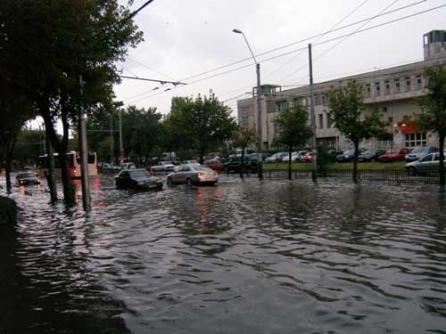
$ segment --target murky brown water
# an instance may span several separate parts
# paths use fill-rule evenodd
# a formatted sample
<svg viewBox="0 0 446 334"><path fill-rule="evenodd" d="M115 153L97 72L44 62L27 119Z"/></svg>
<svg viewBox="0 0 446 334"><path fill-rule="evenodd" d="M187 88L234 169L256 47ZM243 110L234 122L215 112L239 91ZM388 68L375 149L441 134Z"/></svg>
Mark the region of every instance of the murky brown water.
<svg viewBox="0 0 446 334"><path fill-rule="evenodd" d="M410 333L446 333L446 199L433 188L401 187L366 185L356 188L347 182L323 182L316 186L309 182L266 181L260 184L254 177L242 183L235 177L223 178L218 186L188 189L180 186L157 192L132 192L115 190L110 178L98 179L93 183L93 211L86 217L78 207L67 211L61 204L51 208L47 203L49 195L42 190L18 190L13 196L23 210L16 230L0 229L0 333Z"/></svg>

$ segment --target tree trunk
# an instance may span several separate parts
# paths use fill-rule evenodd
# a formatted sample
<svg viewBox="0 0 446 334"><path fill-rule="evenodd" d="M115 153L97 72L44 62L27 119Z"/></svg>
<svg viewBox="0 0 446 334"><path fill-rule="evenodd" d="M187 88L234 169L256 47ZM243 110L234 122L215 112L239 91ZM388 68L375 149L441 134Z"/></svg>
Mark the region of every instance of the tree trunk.
<svg viewBox="0 0 446 334"><path fill-rule="evenodd" d="M292 162L291 158L292 154L292 148L290 145L288 152L288 158L289 156L288 165L288 180L291 180L292 178Z"/></svg>
<svg viewBox="0 0 446 334"><path fill-rule="evenodd" d="M7 148L6 153L6 164L5 169L6 185L7 195L11 194L12 190L11 176L12 162L12 158L9 152L8 154L8 150L9 151Z"/></svg>
<svg viewBox="0 0 446 334"><path fill-rule="evenodd" d="M240 178L244 179L244 165L245 149L246 148L242 147L241 159L240 166Z"/></svg>
<svg viewBox="0 0 446 334"><path fill-rule="evenodd" d="M64 201L67 206L71 206L75 204L75 193L70 174L68 168L66 151L66 147L62 147L58 152L58 156L59 162L61 169L61 176L63 187Z"/></svg>
<svg viewBox="0 0 446 334"><path fill-rule="evenodd" d="M45 175L49 189L50 193L50 201L51 203L55 203L58 199L57 194L57 188L55 180L55 167L53 151L51 143L48 135L47 133L46 142L45 140L47 155L47 167L46 165L47 170L45 173Z"/></svg>
<svg viewBox="0 0 446 334"><path fill-rule="evenodd" d="M445 145L444 147L445 137L445 132L441 131L439 133L439 159L440 157L439 164L439 173L440 177L439 182L440 188L440 192L445 192L445 176L444 155L444 151Z"/></svg>
<svg viewBox="0 0 446 334"><path fill-rule="evenodd" d="M356 185L358 183L358 179L357 175L358 173L357 169L357 165L359 153L359 140L355 139L356 140L352 140L354 144L354 148L353 167L353 181Z"/></svg>

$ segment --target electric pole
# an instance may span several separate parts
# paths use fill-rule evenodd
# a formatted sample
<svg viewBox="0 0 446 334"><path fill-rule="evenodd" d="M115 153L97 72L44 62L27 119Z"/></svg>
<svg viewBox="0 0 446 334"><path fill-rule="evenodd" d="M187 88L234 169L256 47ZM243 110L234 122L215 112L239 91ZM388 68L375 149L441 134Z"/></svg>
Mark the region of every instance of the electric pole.
<svg viewBox="0 0 446 334"><path fill-rule="evenodd" d="M91 211L91 202L89 185L88 164L88 159L87 136L86 125L84 117L83 102L83 84L82 73L79 77L80 87L80 96L81 98L78 115L79 121L79 131L81 166L81 177L82 193L82 197L83 207L85 211Z"/></svg>
<svg viewBox="0 0 446 334"><path fill-rule="evenodd" d="M309 75L310 83L309 87L310 93L309 91L310 99L310 118L312 133L311 145L312 151L312 177L313 181L317 181L317 151L316 132L315 111L314 107L313 78L312 55L312 43L308 44L309 56Z"/></svg>

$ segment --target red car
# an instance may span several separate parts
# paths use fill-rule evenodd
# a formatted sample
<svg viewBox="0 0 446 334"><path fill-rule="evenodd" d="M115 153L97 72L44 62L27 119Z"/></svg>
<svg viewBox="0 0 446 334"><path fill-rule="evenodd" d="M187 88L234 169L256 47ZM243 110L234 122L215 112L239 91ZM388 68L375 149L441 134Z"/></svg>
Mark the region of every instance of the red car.
<svg viewBox="0 0 446 334"><path fill-rule="evenodd" d="M212 160L208 160L204 162L204 165L218 172L221 172L224 168L224 164L219 161L219 160L214 159Z"/></svg>
<svg viewBox="0 0 446 334"><path fill-rule="evenodd" d="M312 162L313 158L313 154L310 152L309 152L305 154L300 157L300 160L304 162Z"/></svg>
<svg viewBox="0 0 446 334"><path fill-rule="evenodd" d="M411 149L403 148L401 149L391 149L389 150L384 154L378 157L378 161L383 162L401 161L405 161L405 155L409 153Z"/></svg>

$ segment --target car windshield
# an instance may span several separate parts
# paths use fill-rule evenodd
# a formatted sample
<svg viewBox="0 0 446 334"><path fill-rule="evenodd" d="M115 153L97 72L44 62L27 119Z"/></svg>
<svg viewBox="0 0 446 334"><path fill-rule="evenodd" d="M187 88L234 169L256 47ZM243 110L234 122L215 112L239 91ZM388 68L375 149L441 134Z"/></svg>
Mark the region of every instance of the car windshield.
<svg viewBox="0 0 446 334"><path fill-rule="evenodd" d="M161 162L161 165L172 165L172 162L170 161L165 161Z"/></svg>
<svg viewBox="0 0 446 334"><path fill-rule="evenodd" d="M428 153L428 147L418 147L414 149L411 153L415 154L418 153Z"/></svg>
<svg viewBox="0 0 446 334"><path fill-rule="evenodd" d="M191 168L192 170L197 171L211 171L211 169L207 167L200 165L192 165Z"/></svg>
<svg viewBox="0 0 446 334"><path fill-rule="evenodd" d="M34 177L35 175L31 172L21 172L17 174L18 179L19 178Z"/></svg>
<svg viewBox="0 0 446 334"><path fill-rule="evenodd" d="M141 178L149 176L148 172L146 170L140 169L138 170L134 170L130 172L132 177L135 178Z"/></svg>
<svg viewBox="0 0 446 334"><path fill-rule="evenodd" d="M371 154L373 154L377 151L373 149L369 149L371 150L367 150L362 153L362 154L366 155Z"/></svg>

